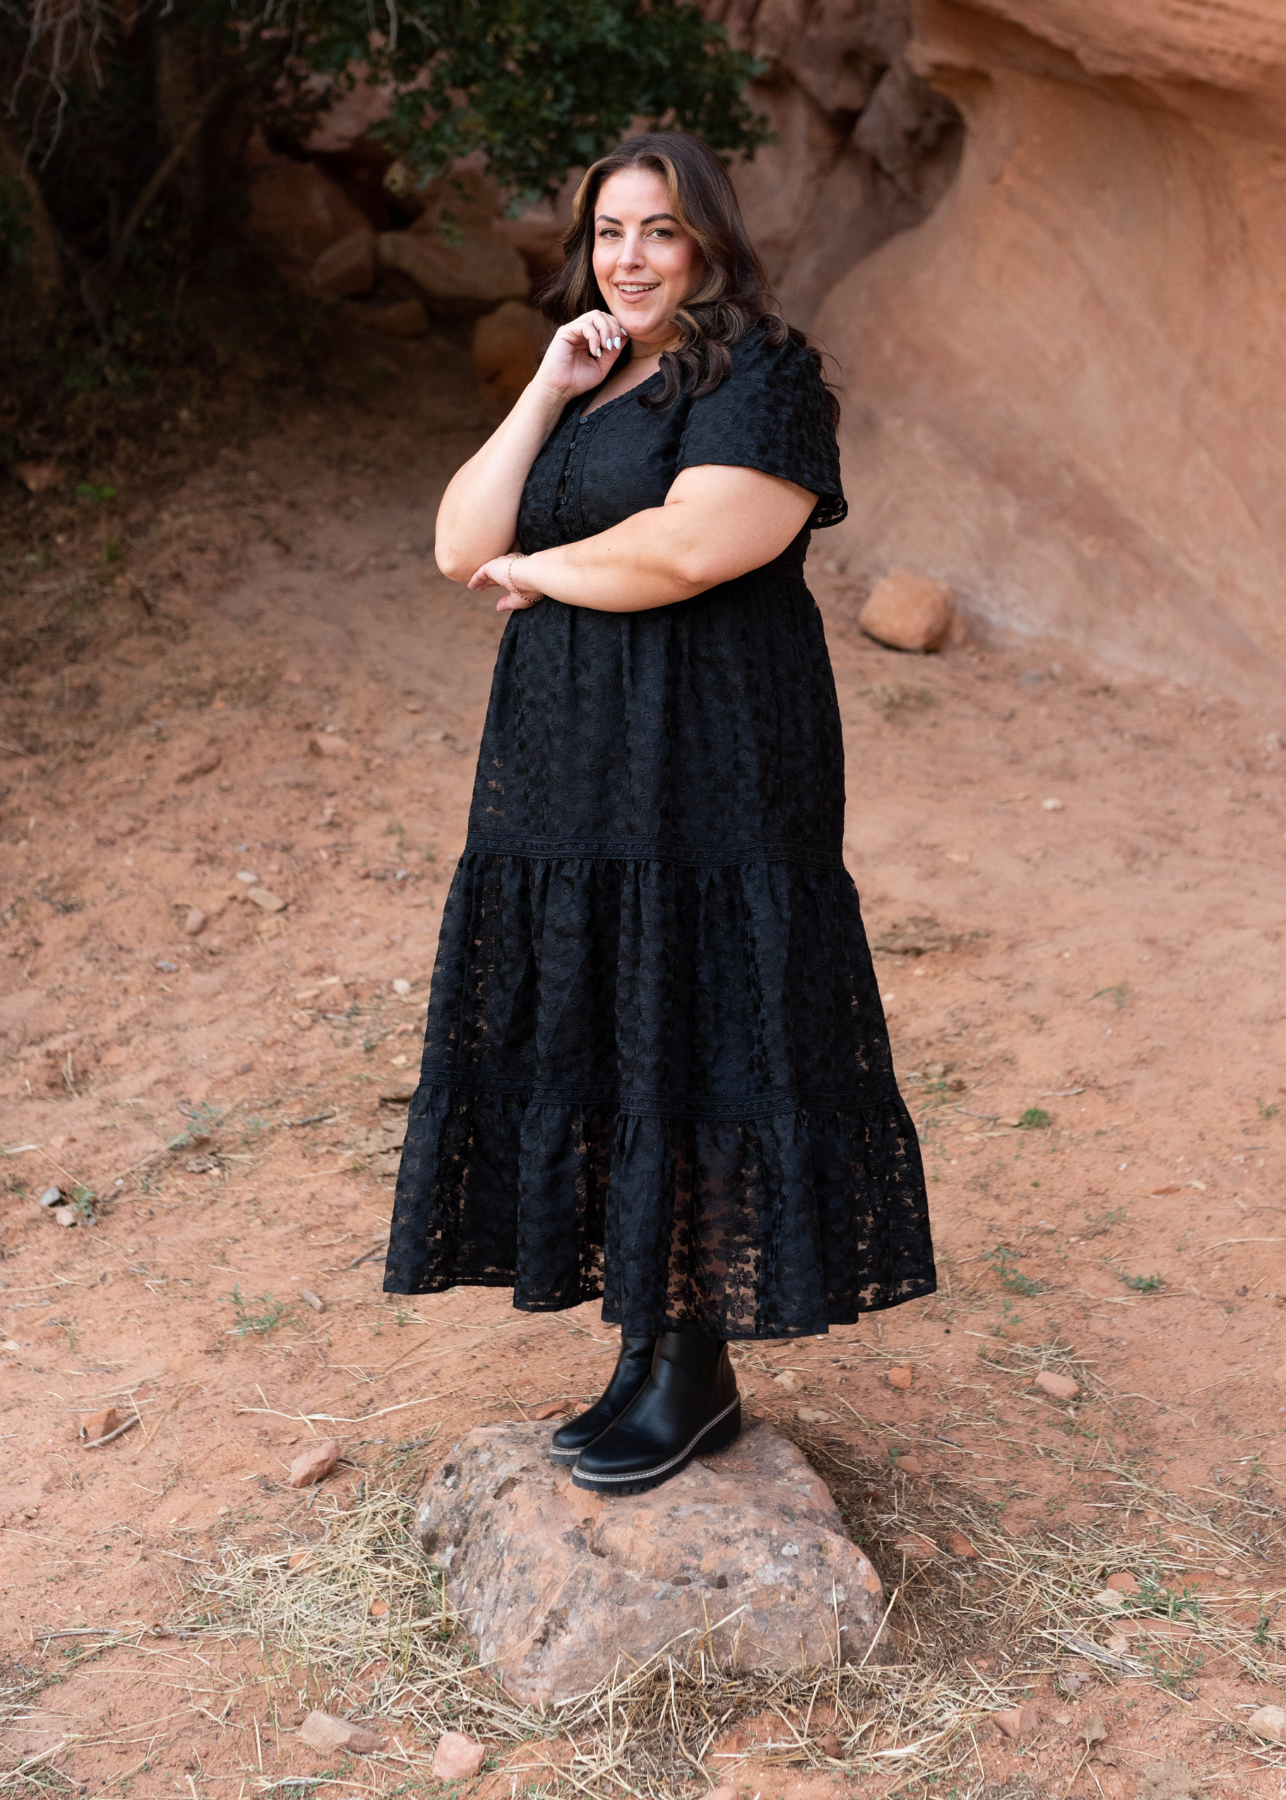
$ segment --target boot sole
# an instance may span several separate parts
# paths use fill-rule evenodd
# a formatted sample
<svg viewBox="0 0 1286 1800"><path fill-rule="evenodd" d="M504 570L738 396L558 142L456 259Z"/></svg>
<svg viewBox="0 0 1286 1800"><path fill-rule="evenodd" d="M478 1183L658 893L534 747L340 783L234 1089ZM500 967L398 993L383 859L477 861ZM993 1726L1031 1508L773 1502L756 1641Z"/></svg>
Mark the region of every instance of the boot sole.
<svg viewBox="0 0 1286 1800"><path fill-rule="evenodd" d="M589 1475L574 1466L572 1484L581 1489L603 1493L631 1495L651 1490L681 1472L695 1456L727 1448L741 1433L740 1397L738 1396L679 1453L650 1469L620 1474Z"/></svg>
<svg viewBox="0 0 1286 1800"><path fill-rule="evenodd" d="M549 1457L552 1462L562 1465L574 1465L581 1453L581 1450L563 1450L550 1448Z"/></svg>

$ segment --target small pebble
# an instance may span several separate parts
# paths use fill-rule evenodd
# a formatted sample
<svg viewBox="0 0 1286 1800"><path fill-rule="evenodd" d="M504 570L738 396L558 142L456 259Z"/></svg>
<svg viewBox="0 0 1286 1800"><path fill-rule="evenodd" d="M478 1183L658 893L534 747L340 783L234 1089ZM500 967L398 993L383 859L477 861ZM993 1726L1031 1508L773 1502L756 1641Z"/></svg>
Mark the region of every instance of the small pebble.
<svg viewBox="0 0 1286 1800"><path fill-rule="evenodd" d="M1049 1371L1041 1371L1034 1379L1033 1386L1039 1391L1053 1398L1069 1402L1075 1400L1080 1392L1078 1383L1072 1378Z"/></svg>
<svg viewBox="0 0 1286 1800"><path fill-rule="evenodd" d="M199 934L207 922L207 916L200 908L192 907L188 911L183 926L184 932L188 935L194 936Z"/></svg>
<svg viewBox="0 0 1286 1800"><path fill-rule="evenodd" d="M1134 1575L1127 1571L1121 1571L1113 1574L1107 1578L1104 1589L1113 1591L1123 1595L1137 1595L1140 1590L1140 1584Z"/></svg>
<svg viewBox="0 0 1286 1800"><path fill-rule="evenodd" d="M322 1314L326 1309L326 1304L324 1300L311 1290L304 1288L300 1290L300 1297L314 1310Z"/></svg>
<svg viewBox="0 0 1286 1800"><path fill-rule="evenodd" d="M431 1774L438 1781L468 1779L478 1774L486 1758L486 1748L463 1733L448 1730L438 1741L431 1767Z"/></svg>
<svg viewBox="0 0 1286 1800"><path fill-rule="evenodd" d="M60 1188L55 1185L51 1185L39 1196L39 1205L44 1208L52 1208L63 1203L64 1197Z"/></svg>
<svg viewBox="0 0 1286 1800"><path fill-rule="evenodd" d="M889 1385L896 1389L906 1390L911 1388L913 1380L912 1370L905 1366L895 1366L888 1369L886 1378Z"/></svg>
<svg viewBox="0 0 1286 1800"><path fill-rule="evenodd" d="M161 972L170 973L178 972L179 965L166 960L158 960L154 966Z"/></svg>
<svg viewBox="0 0 1286 1800"><path fill-rule="evenodd" d="M791 1370L784 1370L773 1377L774 1383L789 1393L793 1393L797 1391L800 1385L797 1377Z"/></svg>
<svg viewBox="0 0 1286 1800"><path fill-rule="evenodd" d="M404 978L397 978L392 982L392 986L395 993L402 996L408 995L411 990L411 983Z"/></svg>
<svg viewBox="0 0 1286 1800"><path fill-rule="evenodd" d="M312 1749L325 1752L344 1751L367 1754L383 1750L386 1746L386 1740L366 1726L330 1715L319 1709L309 1713L299 1731L299 1738Z"/></svg>
<svg viewBox="0 0 1286 1800"><path fill-rule="evenodd" d="M248 888L246 897L265 911L271 913L278 913L284 910L288 903L270 890L259 885Z"/></svg>
<svg viewBox="0 0 1286 1800"><path fill-rule="evenodd" d="M321 1440L295 1458L291 1463L288 1480L292 1487L301 1487L314 1485L332 1472L343 1456L343 1446L338 1440Z"/></svg>
<svg viewBox="0 0 1286 1800"><path fill-rule="evenodd" d="M1270 1705L1258 1709L1250 1714L1246 1722L1249 1729L1256 1736L1267 1741L1286 1744L1286 1709Z"/></svg>
<svg viewBox="0 0 1286 1800"><path fill-rule="evenodd" d="M245 870L237 871L237 880L247 885L256 885L259 879L256 873Z"/></svg>

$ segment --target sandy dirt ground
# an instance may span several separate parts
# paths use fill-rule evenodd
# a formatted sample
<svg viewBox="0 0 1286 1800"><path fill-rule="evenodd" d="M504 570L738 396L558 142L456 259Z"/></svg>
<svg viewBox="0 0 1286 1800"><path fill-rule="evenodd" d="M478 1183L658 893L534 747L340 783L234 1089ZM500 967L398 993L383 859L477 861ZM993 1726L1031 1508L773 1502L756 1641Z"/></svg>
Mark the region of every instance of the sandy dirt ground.
<svg viewBox="0 0 1286 1800"><path fill-rule="evenodd" d="M324 1762L294 1735L313 1694L288 1659L182 1634L188 1577L224 1543L291 1543L396 1451L409 1489L466 1427L597 1393L613 1352L596 1310L524 1316L495 1290L407 1300L381 1294L381 1259L405 1098L415 1073L441 904L459 851L500 619L435 573L431 549L436 494L485 428L468 368L448 342L358 348L365 394L319 395L253 437L227 433L176 476L164 452L113 499L34 500L3 570L12 660L3 688L0 1130L0 1686L19 1698L0 1724L0 1760L17 1792L212 1796L304 1792ZM848 859L862 895L904 1087L923 1136L942 1280L938 1296L817 1339L740 1347L749 1403L846 1467L884 1470L888 1496L966 1495L1013 1538L1092 1531L1152 1542L1170 1587L1275 1656L1286 1589L1280 1507L1286 1471L1286 1020L1281 983L1286 710L1249 709L1217 694L1103 670L1058 643L975 642L933 659L906 657L869 643L821 534L810 563L833 654L848 743ZM1153 1679L1117 1679L1091 1658L1085 1665L1108 1737L1087 1756L1081 1699L1058 1706L1055 1657L1030 1680L1042 1723L1016 1740L984 1722L957 1788L902 1786L908 1775L791 1765L750 1728L717 1766L747 1800L886 1794L1180 1796L1182 1768L1211 1796L1286 1794L1286 1754L1247 1733L1249 1711L1286 1695L1218 1649L1179 1646ZM881 1573L901 1590L893 1641L913 1655L917 1588L957 1579L945 1546L923 1563L886 1551ZM316 1432L342 1437L349 1458L321 1491L286 1486L287 1464ZM332 1769L327 1795L405 1792L397 1758ZM141 1422L104 1448L82 1446L81 1418L111 1405ZM466 1793L554 1792L500 1758ZM1037 1367L1072 1369L1082 1390L1070 1406L1032 1390ZM66 1230L37 1201L54 1181L94 1216Z"/></svg>

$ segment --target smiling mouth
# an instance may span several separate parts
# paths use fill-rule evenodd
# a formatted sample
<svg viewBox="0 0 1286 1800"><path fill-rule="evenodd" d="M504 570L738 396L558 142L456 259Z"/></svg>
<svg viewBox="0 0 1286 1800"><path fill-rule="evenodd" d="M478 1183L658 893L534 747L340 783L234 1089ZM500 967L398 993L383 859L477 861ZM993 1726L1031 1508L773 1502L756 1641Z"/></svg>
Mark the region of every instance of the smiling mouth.
<svg viewBox="0 0 1286 1800"><path fill-rule="evenodd" d="M617 292L628 298L638 298L656 290L660 287L661 283L639 284L625 284L618 282L615 285Z"/></svg>

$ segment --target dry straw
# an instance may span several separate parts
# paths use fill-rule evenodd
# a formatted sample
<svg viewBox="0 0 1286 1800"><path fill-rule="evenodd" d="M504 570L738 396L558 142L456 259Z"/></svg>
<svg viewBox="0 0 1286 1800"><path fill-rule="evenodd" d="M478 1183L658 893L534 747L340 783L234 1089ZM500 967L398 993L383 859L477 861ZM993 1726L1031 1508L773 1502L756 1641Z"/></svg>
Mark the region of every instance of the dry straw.
<svg viewBox="0 0 1286 1800"><path fill-rule="evenodd" d="M1133 1504L1181 1531L1186 1550L1139 1533L1113 1536L1109 1528L1053 1531L1021 1540L1007 1535L991 1509L948 1484L909 1484L885 1464L806 1437L802 1443L829 1483L851 1528L880 1569L892 1600L887 1640L870 1661L774 1675L715 1666L704 1642L679 1643L641 1667L619 1667L595 1690L549 1709L514 1704L472 1654L437 1569L427 1564L409 1534L414 1501L374 1477L350 1506L327 1501L312 1532L267 1551L229 1543L194 1581L182 1623L208 1637L257 1642L268 1675L320 1708L381 1721L397 1747L383 1761L390 1785L425 1771L438 1732L456 1728L486 1742L516 1782L516 1794L618 1796L687 1800L714 1781L734 1779L747 1752L719 1747L740 1722L755 1720L755 1764L885 1776L885 1795L938 1793L951 1774L962 1796L982 1791L976 1732L995 1711L1019 1703L1035 1678L1080 1669L1108 1682L1148 1682L1179 1690L1203 1657L1226 1656L1258 1682L1280 1681L1286 1672L1282 1641L1263 1624L1278 1602L1249 1579L1222 1596L1194 1588L1184 1575L1235 1559L1248 1569L1253 1549L1209 1517L1120 1470L1103 1470ZM1142 1590L1109 1612L1100 1598L1107 1575L1124 1566L1135 1572ZM896 1546L912 1534L939 1546L939 1554L921 1562ZM953 1532L968 1538L976 1557L948 1554ZM1154 1639L1138 1628L1163 1620L1180 1635Z"/></svg>

